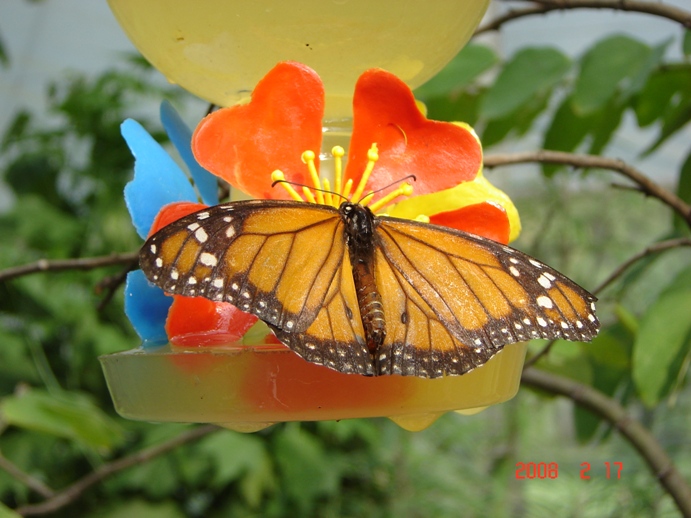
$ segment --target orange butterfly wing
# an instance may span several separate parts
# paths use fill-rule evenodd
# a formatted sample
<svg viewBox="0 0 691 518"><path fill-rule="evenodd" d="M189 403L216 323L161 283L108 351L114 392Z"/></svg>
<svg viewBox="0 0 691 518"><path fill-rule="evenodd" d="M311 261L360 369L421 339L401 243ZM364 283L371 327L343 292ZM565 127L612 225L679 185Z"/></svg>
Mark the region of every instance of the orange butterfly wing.
<svg viewBox="0 0 691 518"><path fill-rule="evenodd" d="M253 313L269 324L290 332L301 332L309 327L322 309L327 293L343 261L343 226L337 211L331 208L287 201L256 201L252 200L218 205L187 216L162 229L147 240L140 253L140 265L150 280L167 292L188 296L202 296L214 301L231 303L245 311Z"/></svg>
<svg viewBox="0 0 691 518"><path fill-rule="evenodd" d="M392 373L432 377L463 374L484 363L507 344L537 338L563 338L571 340L589 340L598 333L599 325L594 314L595 297L555 270L516 250L484 238L447 228L391 218L382 217L377 219L375 266L376 284L383 301L387 331L386 340L375 358L378 373L387 374Z"/></svg>

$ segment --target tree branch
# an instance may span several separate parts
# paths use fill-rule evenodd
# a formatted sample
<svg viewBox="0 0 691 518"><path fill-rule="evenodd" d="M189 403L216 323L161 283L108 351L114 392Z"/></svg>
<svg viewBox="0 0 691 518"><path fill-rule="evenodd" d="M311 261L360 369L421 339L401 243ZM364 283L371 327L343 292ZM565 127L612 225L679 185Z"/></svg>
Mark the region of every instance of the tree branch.
<svg viewBox="0 0 691 518"><path fill-rule="evenodd" d="M650 246L644 250L633 256L623 263L606 279L591 292L596 295L625 273L626 270L638 261L648 256L670 249L688 246L691 247L691 239L687 238L680 238L659 242Z"/></svg>
<svg viewBox="0 0 691 518"><path fill-rule="evenodd" d="M60 260L52 260L42 259L34 263L21 266L13 267L0 271L0 282L5 281L22 276L40 272L70 270L89 270L107 266L130 263L138 260L138 251L133 253L115 254L107 256L88 258L80 258Z"/></svg>
<svg viewBox="0 0 691 518"><path fill-rule="evenodd" d="M495 167L504 165L536 162L561 164L581 168L596 168L612 170L627 177L639 186L644 193L659 199L680 214L687 223L691 227L691 207L673 193L653 181L632 166L621 160L593 155L578 154L556 151L540 150L533 152L524 152L505 154L498 154L485 156L484 161L486 167Z"/></svg>
<svg viewBox="0 0 691 518"><path fill-rule="evenodd" d="M590 8L603 9L610 9L631 12L643 13L665 18L678 23L687 28L691 28L691 13L677 7L656 2L629 0L533 0L532 3L536 5L518 9L513 9L477 29L475 35L500 29L502 25L510 21L529 16L546 13L557 10Z"/></svg>
<svg viewBox="0 0 691 518"><path fill-rule="evenodd" d="M653 435L642 425L628 414L620 404L600 392L588 386L569 379L536 369L525 369L522 375L522 384L569 398L577 404L609 422L627 439L646 461L653 475L673 498L678 508L684 516L691 516L691 489L679 472L672 461Z"/></svg>
<svg viewBox="0 0 691 518"><path fill-rule="evenodd" d="M25 472L0 453L0 469L2 469L14 478L45 498L50 498L56 493L40 480Z"/></svg>
<svg viewBox="0 0 691 518"><path fill-rule="evenodd" d="M176 437L161 444L147 448L131 455L108 463L98 468L71 485L55 494L41 503L24 506L16 509L17 513L23 516L30 516L50 513L68 505L76 500L89 488L116 473L131 467L147 462L184 444L193 442L220 429L214 425L203 425L180 434Z"/></svg>

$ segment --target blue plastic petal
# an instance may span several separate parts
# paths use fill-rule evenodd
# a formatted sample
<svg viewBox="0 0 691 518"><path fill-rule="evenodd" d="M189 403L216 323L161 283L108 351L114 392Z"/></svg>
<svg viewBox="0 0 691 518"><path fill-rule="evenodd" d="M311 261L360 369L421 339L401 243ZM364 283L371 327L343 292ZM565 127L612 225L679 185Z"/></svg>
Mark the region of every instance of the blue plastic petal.
<svg viewBox="0 0 691 518"><path fill-rule="evenodd" d="M135 158L135 177L125 186L125 201L138 234L145 239L160 208L170 203L181 201L197 201L196 194L188 179L172 158L168 154L141 125L132 119L128 119L121 124L121 132Z"/></svg>
<svg viewBox="0 0 691 518"><path fill-rule="evenodd" d="M164 100L161 104L160 111L160 117L165 130L183 160L186 164L204 203L208 205L215 205L219 203L218 194L218 178L202 167L196 160L192 152L191 146L192 132L183 121L178 113L175 109L168 101Z"/></svg>
<svg viewBox="0 0 691 518"><path fill-rule="evenodd" d="M128 273L125 285L125 313L143 342L143 347L162 345L168 341L165 329L165 323L169 309L173 302L173 298L165 295L161 289L149 283L141 269Z"/></svg>

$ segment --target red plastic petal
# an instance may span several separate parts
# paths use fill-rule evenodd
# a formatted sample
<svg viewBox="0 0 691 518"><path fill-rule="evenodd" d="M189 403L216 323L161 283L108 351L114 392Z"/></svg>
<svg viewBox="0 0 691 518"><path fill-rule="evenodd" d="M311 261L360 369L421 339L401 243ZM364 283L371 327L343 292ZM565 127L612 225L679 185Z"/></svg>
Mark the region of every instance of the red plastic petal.
<svg viewBox="0 0 691 518"><path fill-rule="evenodd" d="M177 202L164 206L158 213L150 230L149 235L150 236L162 228L175 221L183 217L208 207L208 206L200 203L188 202Z"/></svg>
<svg viewBox="0 0 691 518"><path fill-rule="evenodd" d="M240 340L247 331L257 320L256 316L243 312L231 304L215 302L199 297L185 297L176 295L166 322L166 331L171 344L178 346L208 346L228 344Z"/></svg>
<svg viewBox="0 0 691 518"><path fill-rule="evenodd" d="M367 151L374 142L379 147L379 158L368 185L368 190L378 190L410 174L416 175L417 181L413 183L415 194L425 194L451 188L465 181L472 180L478 173L482 160L481 146L476 139L467 129L450 123L429 120L419 111L412 93L406 84L391 73L373 68L360 76L355 89L353 104L354 108L353 132L345 176L352 179L357 184L367 163Z"/></svg>
<svg viewBox="0 0 691 518"><path fill-rule="evenodd" d="M450 227L467 232L485 237L504 244L507 244L509 240L510 230L509 220L504 210L493 205L485 202L464 207L460 209L440 213L430 216L430 223Z"/></svg>
<svg viewBox="0 0 691 518"><path fill-rule="evenodd" d="M288 197L284 189L271 187L271 172L280 168L289 180L299 183L305 183L307 170L301 159L301 154L308 149L320 154L322 119L324 108L324 89L320 78L311 68L296 62L283 62L274 67L257 85L248 104L221 109L204 118L198 126L193 136L192 147L196 158L201 165L214 174L228 181L231 185L256 198L283 198Z"/></svg>

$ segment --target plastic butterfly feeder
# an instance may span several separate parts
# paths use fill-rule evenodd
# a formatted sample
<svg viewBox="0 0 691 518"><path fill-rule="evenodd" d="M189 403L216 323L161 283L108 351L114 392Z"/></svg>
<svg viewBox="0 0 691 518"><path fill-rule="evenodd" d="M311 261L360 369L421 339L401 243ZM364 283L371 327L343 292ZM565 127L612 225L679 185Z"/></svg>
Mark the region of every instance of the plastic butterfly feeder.
<svg viewBox="0 0 691 518"><path fill-rule="evenodd" d="M336 179L334 189L318 180L314 152L301 154L316 190L302 189L309 203L305 203L289 183L281 183L291 200L255 200L226 203L206 208L173 222L151 236L140 251L140 264L148 279L168 293L230 304L263 320L280 340L306 360L343 372L372 376L395 374L430 378L464 374L488 361L507 344L537 338L590 341L600 328L595 315L595 297L550 267L497 241L445 226L374 214L393 200L412 193L406 184L388 193L373 195L383 184L396 182L410 172L410 158L403 152L398 154L398 170L390 167L377 184L367 183L379 157L374 139L364 160L351 150L348 168L361 167L360 182L351 195L352 181L342 185L340 174L343 149L334 148ZM276 180L303 183L305 178L290 165L286 173L266 171L266 181L254 190L266 192ZM202 121L194 137L200 143L208 131L213 136L227 115L223 109ZM217 161L232 148L223 146L211 155L201 143L194 149L200 162L213 171ZM392 132L412 147L416 132L395 123ZM384 123L376 137L384 148L393 125ZM294 67L303 75L306 67L288 63L276 67ZM242 156L229 168L231 176L242 164ZM358 131L358 110L354 122L354 142ZM252 96L261 96L260 85ZM373 138L361 131L362 138ZM245 106L226 110L249 109Z"/></svg>

